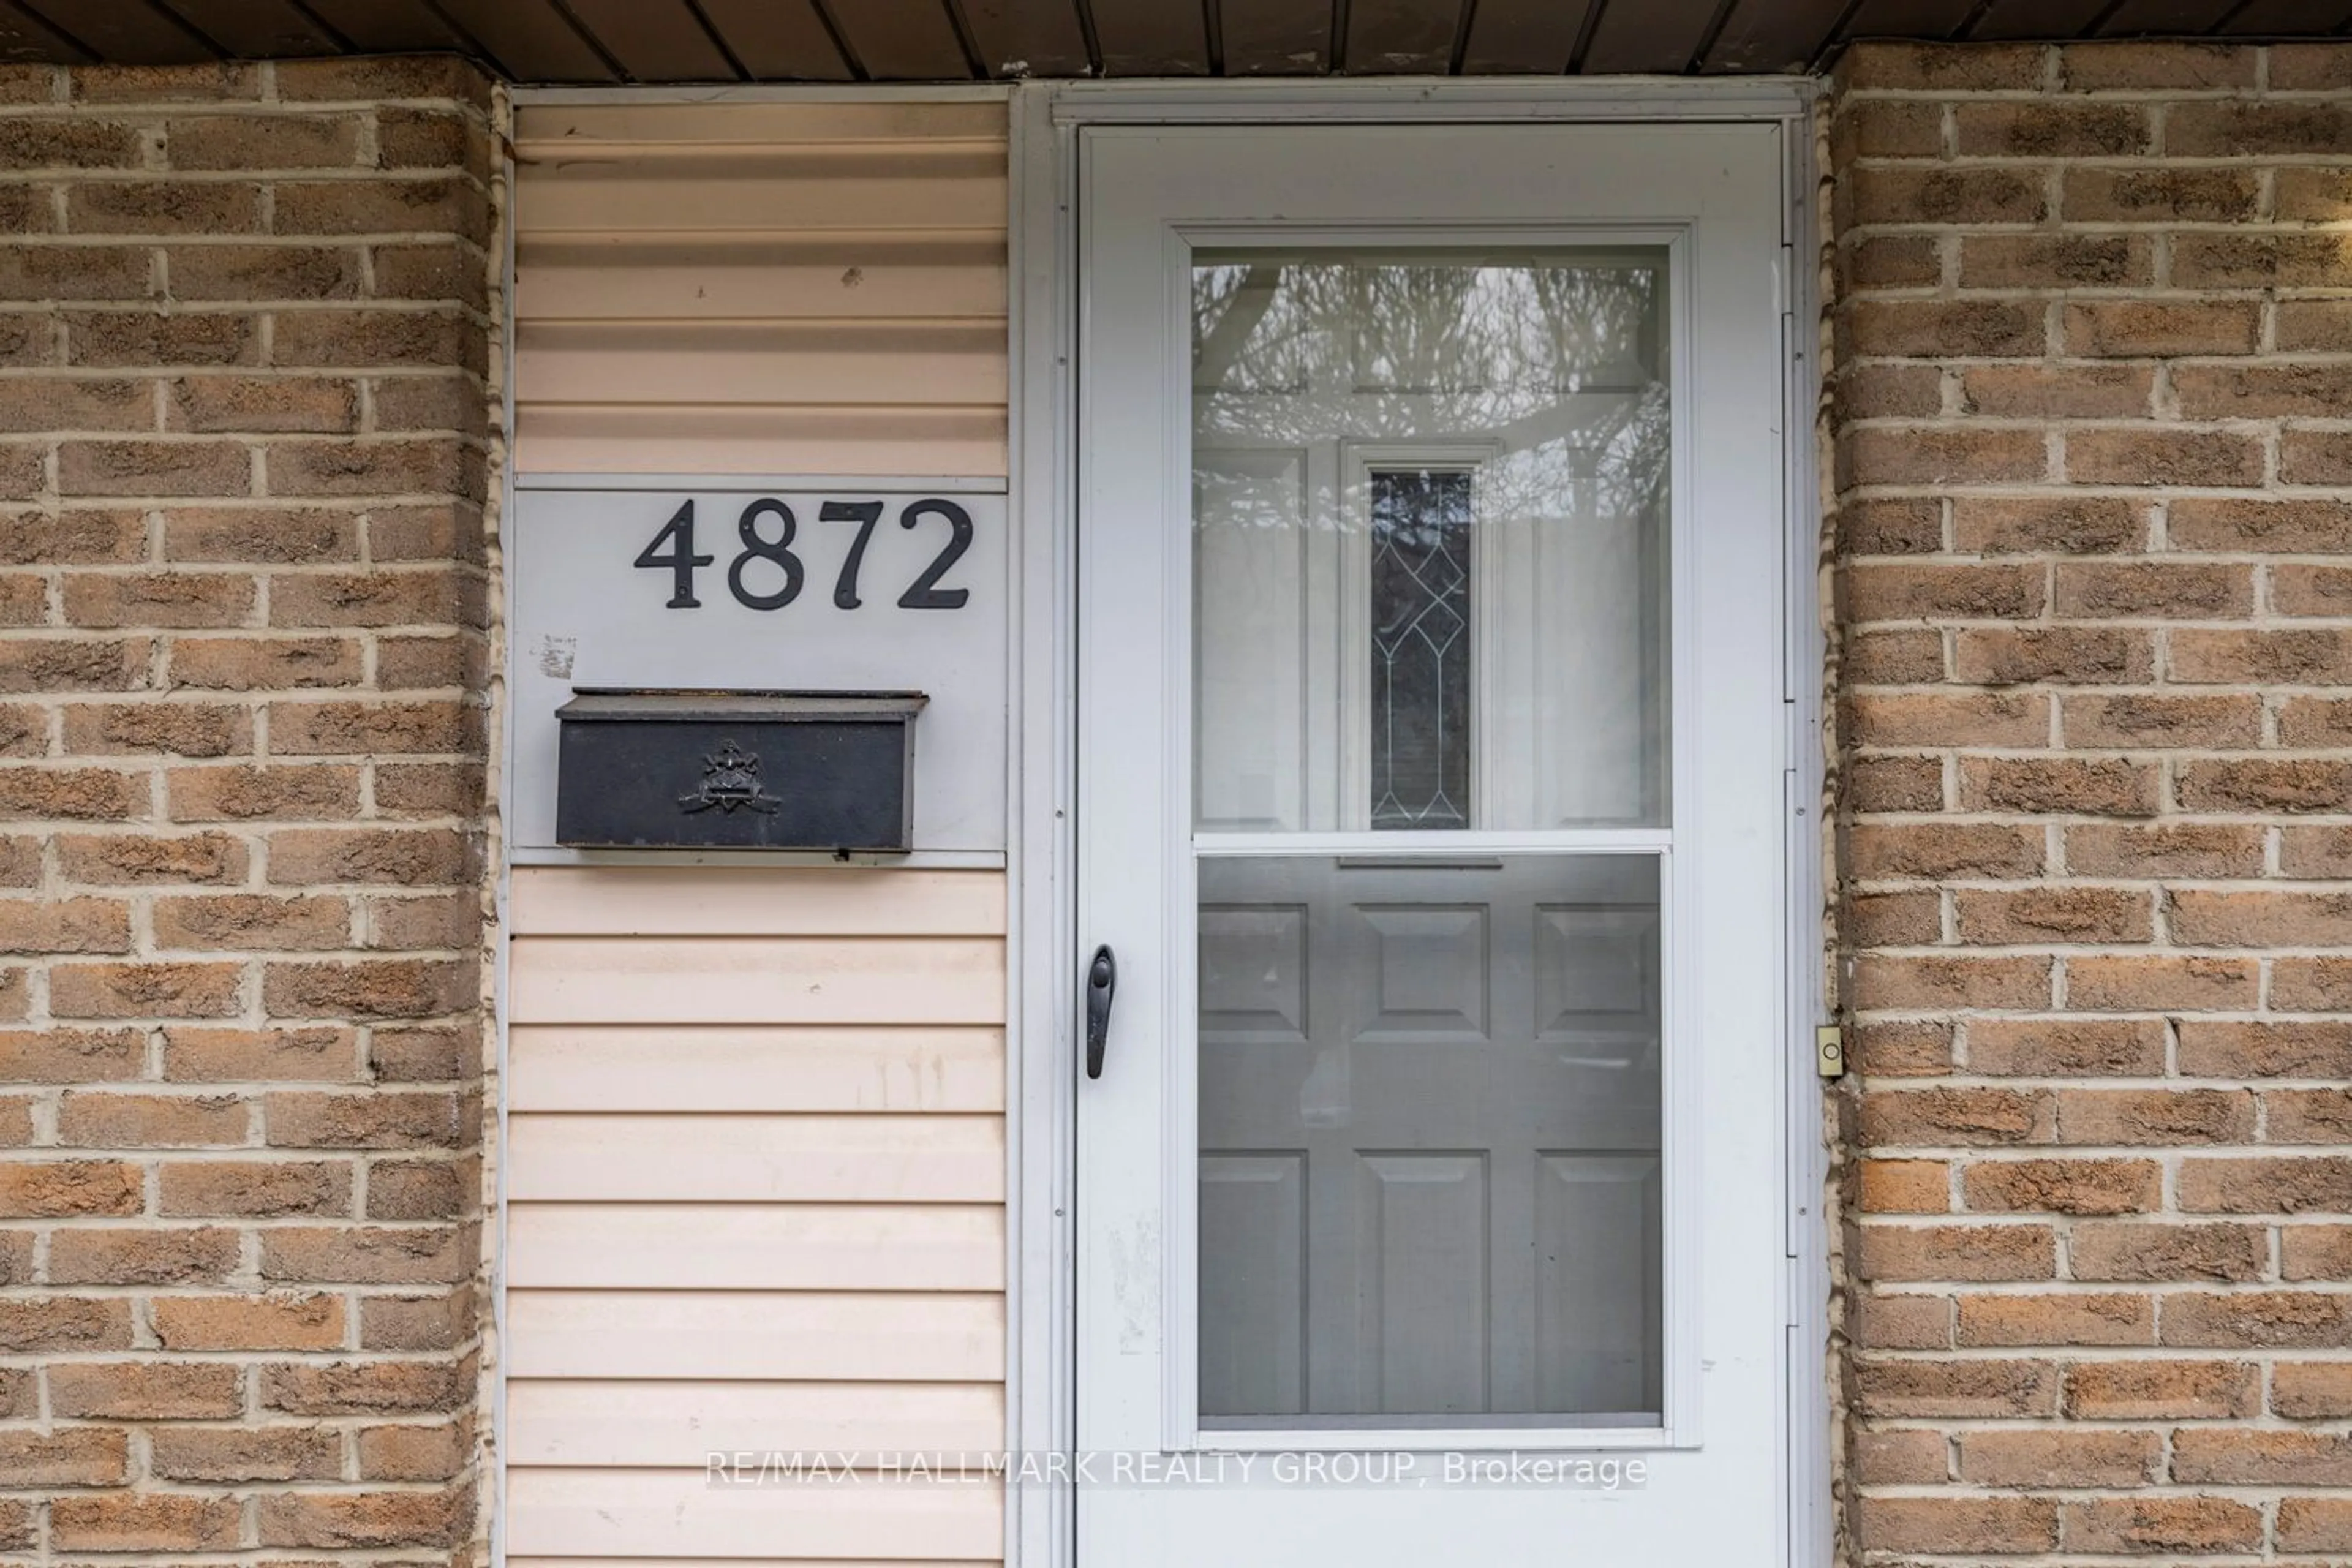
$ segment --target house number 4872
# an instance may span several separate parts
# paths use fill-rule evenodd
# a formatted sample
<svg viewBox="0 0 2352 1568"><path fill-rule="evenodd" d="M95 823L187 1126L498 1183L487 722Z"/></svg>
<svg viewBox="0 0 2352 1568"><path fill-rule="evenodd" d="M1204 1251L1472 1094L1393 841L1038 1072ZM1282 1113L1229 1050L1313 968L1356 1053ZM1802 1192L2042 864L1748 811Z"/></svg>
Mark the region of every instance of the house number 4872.
<svg viewBox="0 0 2352 1568"><path fill-rule="evenodd" d="M763 612L782 609L800 595L806 574L805 564L794 549L799 523L792 508L775 498L761 498L744 507L735 525L741 547L729 563L725 576L730 593L742 605ZM973 542L973 522L965 509L946 499L929 498L909 501L898 512L899 526L913 531L933 517L942 521L950 533L945 544L897 600L898 607L917 610L964 608L970 589L940 586L940 581ZM716 564L715 555L696 553L694 500L688 500L635 556L634 566L671 572L673 591L667 606L675 610L700 608L694 578L698 568ZM842 560L832 595L835 606L846 610L861 608L858 580L867 545L887 505L879 500L824 500L817 512L819 523L856 523L856 532Z"/></svg>

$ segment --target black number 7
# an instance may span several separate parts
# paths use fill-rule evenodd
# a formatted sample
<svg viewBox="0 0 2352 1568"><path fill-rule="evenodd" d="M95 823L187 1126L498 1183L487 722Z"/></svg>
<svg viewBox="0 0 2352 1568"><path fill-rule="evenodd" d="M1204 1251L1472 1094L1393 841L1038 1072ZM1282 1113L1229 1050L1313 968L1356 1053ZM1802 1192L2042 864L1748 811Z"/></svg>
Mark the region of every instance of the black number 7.
<svg viewBox="0 0 2352 1568"><path fill-rule="evenodd" d="M858 609L862 604L857 593L857 579L868 542L885 506L881 501L853 502L828 500L822 503L819 513L820 521L855 521L862 524L845 559L833 595L835 605L844 610Z"/></svg>

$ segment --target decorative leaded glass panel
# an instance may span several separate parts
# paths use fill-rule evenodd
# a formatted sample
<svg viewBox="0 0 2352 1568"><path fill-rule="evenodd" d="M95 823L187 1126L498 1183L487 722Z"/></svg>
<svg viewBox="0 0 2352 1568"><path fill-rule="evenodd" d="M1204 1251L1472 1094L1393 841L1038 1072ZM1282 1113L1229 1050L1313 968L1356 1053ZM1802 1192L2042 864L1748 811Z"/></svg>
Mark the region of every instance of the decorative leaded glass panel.
<svg viewBox="0 0 2352 1568"><path fill-rule="evenodd" d="M1370 824L1374 829L1455 828L1470 826L1473 476L1466 471L1375 470L1370 476L1371 713Z"/></svg>

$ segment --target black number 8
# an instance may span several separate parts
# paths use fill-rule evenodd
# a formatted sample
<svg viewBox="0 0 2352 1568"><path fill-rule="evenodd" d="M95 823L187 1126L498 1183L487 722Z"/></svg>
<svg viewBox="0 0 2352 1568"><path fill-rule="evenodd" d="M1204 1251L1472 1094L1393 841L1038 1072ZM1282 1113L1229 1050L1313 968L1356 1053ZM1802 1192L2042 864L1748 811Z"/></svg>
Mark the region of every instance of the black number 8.
<svg viewBox="0 0 2352 1568"><path fill-rule="evenodd" d="M789 549L796 534L796 521L790 508L777 499L764 498L751 503L740 515L737 531L745 549L730 563L727 580L732 595L746 607L765 611L778 610L796 599L803 584L804 572L802 561ZM785 576L782 587L771 594L756 594L746 589L742 579L746 566L754 560L765 560L781 567ZM779 538L772 543L761 537L756 521L763 512L778 515L782 525Z"/></svg>

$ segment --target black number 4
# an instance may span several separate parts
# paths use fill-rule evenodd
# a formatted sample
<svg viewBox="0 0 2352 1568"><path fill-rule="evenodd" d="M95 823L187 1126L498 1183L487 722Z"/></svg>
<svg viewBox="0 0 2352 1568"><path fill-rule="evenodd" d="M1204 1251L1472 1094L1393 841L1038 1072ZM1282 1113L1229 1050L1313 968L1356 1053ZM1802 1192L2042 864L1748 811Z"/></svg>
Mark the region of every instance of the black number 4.
<svg viewBox="0 0 2352 1568"><path fill-rule="evenodd" d="M637 568L658 569L667 567L673 574L673 591L667 608L698 608L700 604L694 593L693 574L697 567L712 563L714 556L694 553L694 502L689 499L636 556L633 563ZM656 553L665 542L675 542L668 553Z"/></svg>

